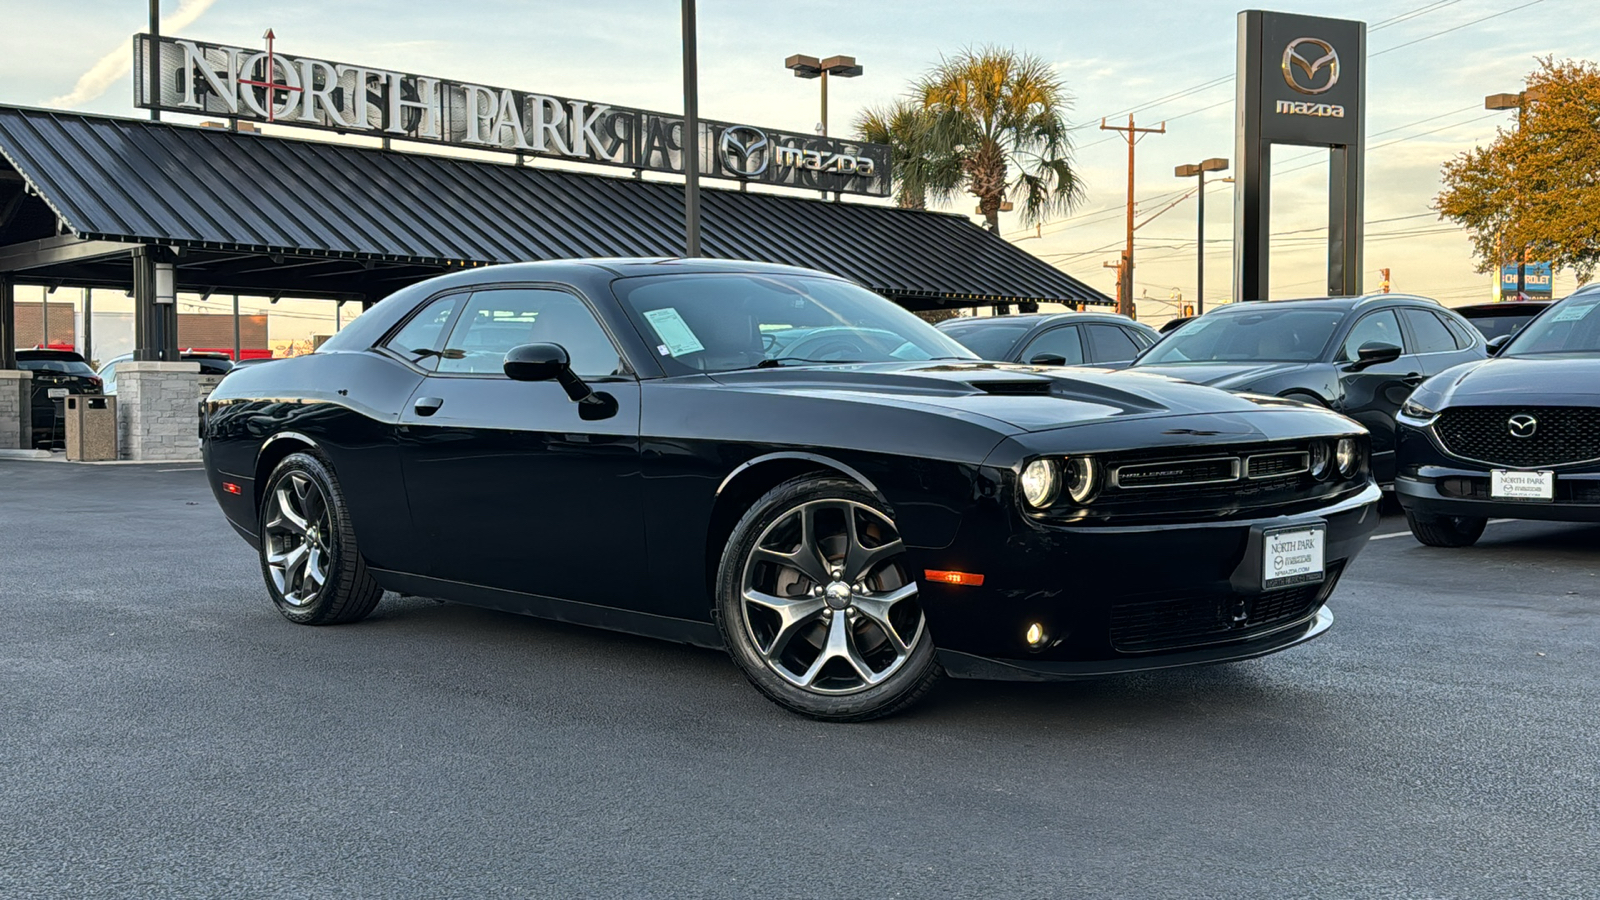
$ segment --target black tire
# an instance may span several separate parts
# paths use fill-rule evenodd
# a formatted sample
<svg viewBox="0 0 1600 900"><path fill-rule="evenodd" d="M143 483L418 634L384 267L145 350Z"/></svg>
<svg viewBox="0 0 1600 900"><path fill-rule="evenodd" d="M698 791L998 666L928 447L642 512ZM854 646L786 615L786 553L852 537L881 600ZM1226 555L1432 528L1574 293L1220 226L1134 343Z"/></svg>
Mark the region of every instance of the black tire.
<svg viewBox="0 0 1600 900"><path fill-rule="evenodd" d="M355 622L367 616L379 602L383 591L370 575L359 550L342 490L327 461L317 454L302 452L288 456L276 466L262 495L260 547L261 570L271 599L284 617L297 624L328 625ZM297 550L301 553L298 564L290 565ZM314 494L321 497L320 504L307 499ZM292 516L282 514L287 502ZM312 573L320 571L320 585Z"/></svg>
<svg viewBox="0 0 1600 900"><path fill-rule="evenodd" d="M1456 548L1471 546L1479 540L1487 525L1487 519L1478 517L1436 516L1419 515L1407 510L1405 515L1412 534L1422 544L1434 547Z"/></svg>
<svg viewBox="0 0 1600 900"><path fill-rule="evenodd" d="M889 508L857 484L844 478L808 475L782 483L757 500L733 529L719 565L715 612L729 654L753 685L772 701L801 715L832 722L864 721L893 714L920 700L942 673L911 574L907 569ZM797 559L806 545L794 532L809 515L812 532L820 554L796 566L775 561L774 545L792 538ZM789 603L797 624L787 628L775 608L746 600L746 584L761 596ZM831 578L825 588L801 570L816 565ZM797 669L806 664L809 653L809 686ZM844 567L858 563L859 572L841 574ZM836 520L841 532L828 532ZM833 652L848 646L848 656Z"/></svg>

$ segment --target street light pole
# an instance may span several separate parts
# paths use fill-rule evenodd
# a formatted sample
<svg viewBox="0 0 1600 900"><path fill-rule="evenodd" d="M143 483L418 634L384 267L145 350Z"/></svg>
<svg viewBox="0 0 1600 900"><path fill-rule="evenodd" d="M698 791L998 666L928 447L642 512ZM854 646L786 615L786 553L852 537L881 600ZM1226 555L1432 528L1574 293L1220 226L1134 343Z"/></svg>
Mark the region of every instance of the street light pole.
<svg viewBox="0 0 1600 900"><path fill-rule="evenodd" d="M1205 173L1209 171L1220 171L1228 169L1229 161L1225 158L1209 158L1197 164L1177 166L1175 170L1176 177L1198 177L1197 274L1196 307L1196 315L1202 315L1204 311L1204 236L1205 214Z"/></svg>
<svg viewBox="0 0 1600 900"><path fill-rule="evenodd" d="M864 67L857 64L854 57L837 55L825 59L799 54L786 58L785 67L793 71L796 77L809 79L820 78L821 105L820 109L821 115L820 123L822 137L826 137L828 132L828 78L830 74L841 77L857 77L864 73Z"/></svg>
<svg viewBox="0 0 1600 900"><path fill-rule="evenodd" d="M686 257L700 257L699 184L699 127L697 93L697 66L695 0L682 0L684 106L685 110L682 126L681 150L685 177Z"/></svg>
<svg viewBox="0 0 1600 900"><path fill-rule="evenodd" d="M1515 94L1505 93L1490 95L1485 98L1485 109L1501 111L1512 109L1517 110L1517 132L1519 136L1522 128L1524 112L1528 103L1542 99L1543 89L1536 87L1531 87ZM1526 289L1526 271L1527 249L1525 243L1518 253L1517 266L1517 300L1522 299ZM1520 187L1517 194L1517 216L1522 215ZM1520 171L1517 178L1520 185Z"/></svg>

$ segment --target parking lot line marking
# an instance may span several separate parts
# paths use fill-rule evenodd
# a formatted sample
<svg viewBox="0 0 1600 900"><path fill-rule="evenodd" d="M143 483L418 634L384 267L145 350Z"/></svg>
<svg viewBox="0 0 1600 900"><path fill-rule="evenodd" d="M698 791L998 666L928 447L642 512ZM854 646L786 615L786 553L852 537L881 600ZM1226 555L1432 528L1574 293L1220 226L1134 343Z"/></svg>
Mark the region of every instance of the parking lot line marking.
<svg viewBox="0 0 1600 900"><path fill-rule="evenodd" d="M1406 536L1411 536L1411 531L1404 531L1372 536L1369 540L1373 541ZM1491 519L1486 523L1490 525L1507 523L1508 522L1519 521L1514 519Z"/></svg>

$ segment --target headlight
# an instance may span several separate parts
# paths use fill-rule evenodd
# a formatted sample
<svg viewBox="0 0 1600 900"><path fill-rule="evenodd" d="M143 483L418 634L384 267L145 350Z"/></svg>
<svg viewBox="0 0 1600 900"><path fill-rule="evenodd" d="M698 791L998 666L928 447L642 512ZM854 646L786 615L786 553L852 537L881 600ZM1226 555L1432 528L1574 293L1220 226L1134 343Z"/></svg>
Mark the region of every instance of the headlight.
<svg viewBox="0 0 1600 900"><path fill-rule="evenodd" d="M1337 444L1336 455L1337 468L1342 476L1348 478L1353 476L1358 469L1360 460L1357 442L1352 438L1340 438Z"/></svg>
<svg viewBox="0 0 1600 900"><path fill-rule="evenodd" d="M1407 399L1401 408L1400 415L1420 424L1430 424L1438 417L1438 412L1412 399Z"/></svg>
<svg viewBox="0 0 1600 900"><path fill-rule="evenodd" d="M1314 478L1321 480L1327 478L1331 471L1333 453L1328 442L1324 441L1315 441L1310 446L1310 471Z"/></svg>
<svg viewBox="0 0 1600 900"><path fill-rule="evenodd" d="M1070 457L1066 462L1066 486L1068 495L1073 502L1082 505L1089 503L1097 493L1100 485L1100 465L1094 457Z"/></svg>
<svg viewBox="0 0 1600 900"><path fill-rule="evenodd" d="M1050 460L1039 459L1029 463L1022 472L1020 481L1024 498L1028 505L1036 509L1042 509L1050 505L1056 498L1059 486L1056 464Z"/></svg>

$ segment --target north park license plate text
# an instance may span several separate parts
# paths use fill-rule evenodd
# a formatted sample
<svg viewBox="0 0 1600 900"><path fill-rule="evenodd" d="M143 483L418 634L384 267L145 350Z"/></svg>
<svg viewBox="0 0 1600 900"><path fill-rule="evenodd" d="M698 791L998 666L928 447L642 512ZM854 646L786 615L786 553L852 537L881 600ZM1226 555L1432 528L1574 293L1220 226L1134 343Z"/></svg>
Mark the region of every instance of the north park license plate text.
<svg viewBox="0 0 1600 900"><path fill-rule="evenodd" d="M1321 582L1324 576L1325 525L1318 524L1282 529L1266 533L1263 545L1263 589L1268 591L1302 584Z"/></svg>
<svg viewBox="0 0 1600 900"><path fill-rule="evenodd" d="M1496 499L1533 500L1554 500L1554 473L1550 471L1525 471L1491 470L1491 498Z"/></svg>

